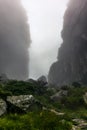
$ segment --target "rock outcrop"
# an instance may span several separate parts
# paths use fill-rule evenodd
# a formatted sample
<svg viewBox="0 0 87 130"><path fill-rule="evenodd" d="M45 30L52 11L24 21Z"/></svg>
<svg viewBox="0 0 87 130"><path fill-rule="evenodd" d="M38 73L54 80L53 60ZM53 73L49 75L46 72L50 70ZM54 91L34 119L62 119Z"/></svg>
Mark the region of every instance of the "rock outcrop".
<svg viewBox="0 0 87 130"><path fill-rule="evenodd" d="M47 87L45 86L49 87L48 86L47 78L44 76L42 76L37 79L38 80L30 79L26 80L26 82L33 84L38 84L36 85Z"/></svg>
<svg viewBox="0 0 87 130"><path fill-rule="evenodd" d="M45 76L42 76L38 78L37 82L41 85L43 86L47 84L47 80Z"/></svg>
<svg viewBox="0 0 87 130"><path fill-rule="evenodd" d="M7 98L5 99L0 98L0 116L1 116L7 113L15 113L22 114L33 111L38 111L43 110L44 106L43 104L32 95L21 95L17 96L7 96Z"/></svg>
<svg viewBox="0 0 87 130"><path fill-rule="evenodd" d="M84 101L87 105L87 91L83 96Z"/></svg>
<svg viewBox="0 0 87 130"><path fill-rule="evenodd" d="M54 84L58 86L63 85L68 85L72 83L73 82L79 82L83 84L87 84L87 0L70 0L69 4L68 2L68 7L65 13L64 17L64 21L62 34L63 42L59 50L58 56L58 60L51 66L49 73L48 79L50 84Z"/></svg>
<svg viewBox="0 0 87 130"><path fill-rule="evenodd" d="M6 113L7 109L7 107L6 102L2 99L0 99L0 116L1 116Z"/></svg>
<svg viewBox="0 0 87 130"><path fill-rule="evenodd" d="M87 122L85 120L81 119L73 119L73 122L78 125L75 126L74 125L72 130L86 130L87 128Z"/></svg>
<svg viewBox="0 0 87 130"><path fill-rule="evenodd" d="M8 96L7 99L7 103L10 103L10 105L16 106L16 107L25 112L32 111L38 109L36 110L41 110L43 106L39 101L35 99L33 95L21 95L19 96Z"/></svg>
<svg viewBox="0 0 87 130"><path fill-rule="evenodd" d="M51 99L51 100L55 102L58 101L62 101L60 100L68 95L68 91L66 90L61 90L49 98Z"/></svg>

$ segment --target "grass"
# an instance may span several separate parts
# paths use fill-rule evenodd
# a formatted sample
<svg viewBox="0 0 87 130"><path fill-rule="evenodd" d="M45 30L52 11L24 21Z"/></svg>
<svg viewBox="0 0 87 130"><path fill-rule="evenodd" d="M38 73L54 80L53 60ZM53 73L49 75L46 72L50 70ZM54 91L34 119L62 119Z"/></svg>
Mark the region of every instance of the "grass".
<svg viewBox="0 0 87 130"><path fill-rule="evenodd" d="M46 88L42 86L37 83L30 83L22 81L10 81L6 84L0 84L0 97L6 100L6 97L9 95L27 95L31 94L43 104L48 110L37 111L37 114L35 111L25 114L19 115L21 114L9 114L4 116L0 118L0 130L70 130L72 129L73 121L71 120L78 118L87 121L87 106L84 101L83 99L83 95L87 92L87 87L77 87L71 86L73 87L69 87L63 86L65 87L61 88L68 91L68 95L66 97L62 97L60 101L55 101L55 102L50 99L50 95L51 97L54 93L52 90L49 90L48 92L47 88ZM62 113L65 113L65 115L61 116L59 116L52 112L50 112L50 109L54 109ZM57 92L61 90L55 89L55 93Z"/></svg>
<svg viewBox="0 0 87 130"><path fill-rule="evenodd" d="M48 111L42 111L38 113L30 113L23 115L18 115L16 114L12 115L8 115L4 117L0 118L0 130L70 130L72 127L72 123L69 119L69 118L64 117L66 116L57 116L53 113Z"/></svg>

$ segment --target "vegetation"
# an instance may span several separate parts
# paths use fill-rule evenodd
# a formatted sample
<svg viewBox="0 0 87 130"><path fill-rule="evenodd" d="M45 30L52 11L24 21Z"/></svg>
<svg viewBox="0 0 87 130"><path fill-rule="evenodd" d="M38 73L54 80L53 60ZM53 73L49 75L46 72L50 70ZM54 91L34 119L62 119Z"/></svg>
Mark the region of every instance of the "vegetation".
<svg viewBox="0 0 87 130"><path fill-rule="evenodd" d="M64 116L58 116L53 113L52 113L48 111L42 111L38 113L29 113L25 115L16 115L18 114L12 115L8 115L4 117L3 116L0 120L0 130L19 130L17 129L22 130L70 130L72 127L72 122L69 121L69 118L65 119L67 118Z"/></svg>
<svg viewBox="0 0 87 130"><path fill-rule="evenodd" d="M42 110L37 112L37 114L35 111L20 115L21 114L16 114L16 112L13 114L7 114L0 118L0 130L18 130L16 129L23 130L70 130L72 129L72 125L74 125L73 119L79 118L84 120L87 121L87 107L85 101L84 103L83 95L87 92L87 88L78 84L79 83L73 83L72 87L66 86L62 86L62 88L61 89L55 88L55 90L54 92L52 88L48 89L47 87L43 86L42 86L37 82L32 83L21 81L13 81L13 80L4 84L0 84L0 97L6 100L6 97L10 95L27 95L31 94L43 104L46 108L46 110ZM66 91L68 92L67 96L62 96L62 98L60 100L56 101L52 101L50 97L62 90L62 91ZM53 110L54 110L60 113L64 113L64 115L58 115L54 112L50 111Z"/></svg>

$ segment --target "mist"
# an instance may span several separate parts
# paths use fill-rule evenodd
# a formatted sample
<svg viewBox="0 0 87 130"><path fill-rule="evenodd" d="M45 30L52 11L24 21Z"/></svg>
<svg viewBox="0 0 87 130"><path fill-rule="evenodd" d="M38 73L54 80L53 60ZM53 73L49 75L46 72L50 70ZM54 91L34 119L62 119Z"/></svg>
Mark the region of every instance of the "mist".
<svg viewBox="0 0 87 130"><path fill-rule="evenodd" d="M27 79L29 75L29 54L28 50L30 43L31 40L30 39L29 26L27 17L25 9L23 8L20 0L0 0L0 74L4 73L5 74L6 74L8 78L14 79L23 80Z"/></svg>
<svg viewBox="0 0 87 130"><path fill-rule="evenodd" d="M68 0L32 0L22 0L22 3L25 9L26 9L27 15L29 19L30 29L32 42L31 47L29 50L30 56L30 60L29 71L30 69L29 77L32 78L36 79L42 75L48 76L49 69L52 63L56 61L57 59L58 48L59 48L62 42L61 33L61 32L63 25L63 19L64 13L67 7Z"/></svg>

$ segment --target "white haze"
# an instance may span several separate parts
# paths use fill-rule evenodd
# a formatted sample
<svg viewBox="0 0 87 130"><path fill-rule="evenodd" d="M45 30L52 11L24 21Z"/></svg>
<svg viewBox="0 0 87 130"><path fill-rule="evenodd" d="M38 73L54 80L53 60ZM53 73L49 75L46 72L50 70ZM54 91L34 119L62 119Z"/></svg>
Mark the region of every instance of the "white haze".
<svg viewBox="0 0 87 130"><path fill-rule="evenodd" d="M22 0L23 5L25 8L26 9L29 20L31 36L32 42L30 50L29 48L30 56L30 63L29 70L30 72L29 77L35 79L43 75L47 76L49 69L51 65L54 61L56 61L58 50L58 48L62 42L61 36L61 32L63 24L63 17L65 9L66 9L68 0Z"/></svg>

